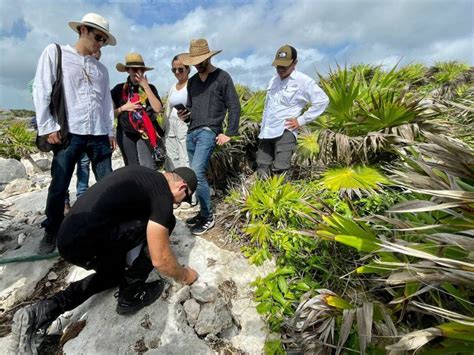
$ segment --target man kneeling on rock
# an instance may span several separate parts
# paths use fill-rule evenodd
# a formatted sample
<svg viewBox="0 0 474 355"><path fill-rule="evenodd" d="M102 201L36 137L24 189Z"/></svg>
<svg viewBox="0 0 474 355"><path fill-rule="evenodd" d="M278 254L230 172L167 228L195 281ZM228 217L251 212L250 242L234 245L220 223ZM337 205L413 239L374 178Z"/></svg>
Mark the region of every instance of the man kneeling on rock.
<svg viewBox="0 0 474 355"><path fill-rule="evenodd" d="M80 305L91 296L107 289L119 286L116 312L122 315L132 314L155 301L163 291L165 281L144 282L154 267L162 274L185 284L192 284L198 277L197 272L189 267L181 267L170 248L169 237L175 226L176 221L173 212L173 203L189 202L198 182L193 169L182 167L163 174L142 166L129 166L117 170L95 184L74 205L63 222L58 233L57 244L59 252L64 259L86 269L92 269L96 272L79 281L71 283L67 288L48 299L22 309L14 315L12 328L13 350L20 353L37 353L37 341L47 328L59 315ZM126 261L128 252L137 247L140 251L137 258L128 266Z"/></svg>

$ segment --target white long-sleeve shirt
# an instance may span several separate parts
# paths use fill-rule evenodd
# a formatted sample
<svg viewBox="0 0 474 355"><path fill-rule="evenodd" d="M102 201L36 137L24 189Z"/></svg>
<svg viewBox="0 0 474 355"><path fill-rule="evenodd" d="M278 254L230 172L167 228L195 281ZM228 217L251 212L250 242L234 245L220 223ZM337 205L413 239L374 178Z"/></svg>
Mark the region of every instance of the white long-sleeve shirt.
<svg viewBox="0 0 474 355"><path fill-rule="evenodd" d="M61 46L62 52L62 61L63 83L66 104L69 133L81 135L103 135L114 136L113 129L114 116L109 84L109 75L106 67L92 56L81 56L73 46ZM35 106L39 135L44 135L60 130L59 125L52 116L49 109L52 87L56 78L57 58L57 50L55 44L50 44L43 51L38 62L33 88L33 98Z"/></svg>
<svg viewBox="0 0 474 355"><path fill-rule="evenodd" d="M312 121L322 114L326 108L329 102L327 95L322 91L313 79L304 74L294 70L288 77L283 80L277 75L273 77L268 85L259 138L262 139L269 139L279 137L284 133L286 120L292 118L297 118L298 122L300 126ZM311 105L307 111L301 115L302 110L309 102ZM292 133L296 136L298 131L293 129Z"/></svg>

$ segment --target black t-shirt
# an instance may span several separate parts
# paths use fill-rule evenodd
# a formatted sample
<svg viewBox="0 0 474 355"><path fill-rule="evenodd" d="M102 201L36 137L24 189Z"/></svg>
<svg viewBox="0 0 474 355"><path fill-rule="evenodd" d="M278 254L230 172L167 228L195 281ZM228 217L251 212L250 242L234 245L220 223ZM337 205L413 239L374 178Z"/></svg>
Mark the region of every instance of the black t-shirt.
<svg viewBox="0 0 474 355"><path fill-rule="evenodd" d="M117 109L128 101L123 98L123 88L125 83L119 83L111 90L111 94L114 105ZM118 116L118 126L126 131L135 133L135 131L129 122L128 116L128 112L121 112ZM156 114L150 104L148 98L145 103L145 110L152 121L160 136L163 136L160 133L160 129L156 121ZM150 89L160 102L162 102L160 97L155 86L150 83ZM139 85L133 85L130 83L128 84L132 86L133 93L139 93Z"/></svg>
<svg viewBox="0 0 474 355"><path fill-rule="evenodd" d="M89 245L99 247L106 246L112 242L120 242L118 235L109 232L115 230L118 225L131 221L141 221L145 224L149 219L167 228L171 234L176 222L173 212L173 197L167 181L163 174L142 166L128 166L116 170L87 190L85 194L78 199L63 221L58 236L58 245L65 247L78 243L82 245ZM114 245L110 245L111 250Z"/></svg>

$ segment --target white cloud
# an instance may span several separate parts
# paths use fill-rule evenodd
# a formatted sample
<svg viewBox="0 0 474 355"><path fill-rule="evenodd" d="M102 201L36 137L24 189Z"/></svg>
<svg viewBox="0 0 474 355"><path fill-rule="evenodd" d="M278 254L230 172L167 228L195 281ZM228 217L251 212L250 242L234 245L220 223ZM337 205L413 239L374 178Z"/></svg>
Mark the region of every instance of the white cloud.
<svg viewBox="0 0 474 355"><path fill-rule="evenodd" d="M469 0L383 0L257 0L241 1L207 0L201 3L197 0L153 1L138 0L133 2L116 0L105 3L82 1L24 0L18 1L0 0L1 23L0 28L0 108L32 108L32 103L25 86L34 75L37 59L45 46L53 42L74 44L78 37L66 24L71 20L79 20L87 11L105 15L118 42L117 46L104 48L102 60L109 70L112 86L124 80L126 76L115 69L116 62L123 62L125 54L130 51L140 51L147 65L157 68L148 73L149 81L156 85L161 96L165 95L175 78L169 70L171 58L176 54L188 51L189 39L203 37L208 39L211 49L223 49L222 53L214 57L213 63L229 72L235 81L255 89L265 88L274 71L271 65L276 49L287 42L298 49L299 60L298 69L316 78L316 72L326 73L330 65L363 62L390 66L402 59L402 64L406 62L420 62L430 65L439 60L462 60L472 65L474 61L473 34L473 2ZM14 24L23 21L29 30L25 38L10 37ZM161 13L171 13L173 5L178 10L172 20L162 18ZM136 19L145 16L147 26ZM171 12L160 11L166 5Z"/></svg>

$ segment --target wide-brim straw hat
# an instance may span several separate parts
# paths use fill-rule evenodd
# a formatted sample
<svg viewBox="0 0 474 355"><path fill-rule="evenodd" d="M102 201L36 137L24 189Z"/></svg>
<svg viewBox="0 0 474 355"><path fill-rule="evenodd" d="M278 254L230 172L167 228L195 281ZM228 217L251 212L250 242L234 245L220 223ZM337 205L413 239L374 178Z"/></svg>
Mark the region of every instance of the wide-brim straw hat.
<svg viewBox="0 0 474 355"><path fill-rule="evenodd" d="M196 65L217 54L223 50L210 51L207 40L203 39L194 39L190 41L189 53L185 53L179 56L180 61L185 65Z"/></svg>
<svg viewBox="0 0 474 355"><path fill-rule="evenodd" d="M91 27L99 30L103 32L107 35L107 39L106 44L113 46L116 45L116 40L114 36L109 32L109 24L107 20L101 16L97 14L93 13L89 13L83 16L82 21L69 21L69 25L75 32L79 33L78 27L82 25Z"/></svg>
<svg viewBox="0 0 474 355"><path fill-rule="evenodd" d="M119 63L116 64L116 69L120 72L126 72L128 68L141 68L145 71L153 70L155 68L145 66L144 60L143 60L142 56L138 53L128 53L125 57L125 64Z"/></svg>

